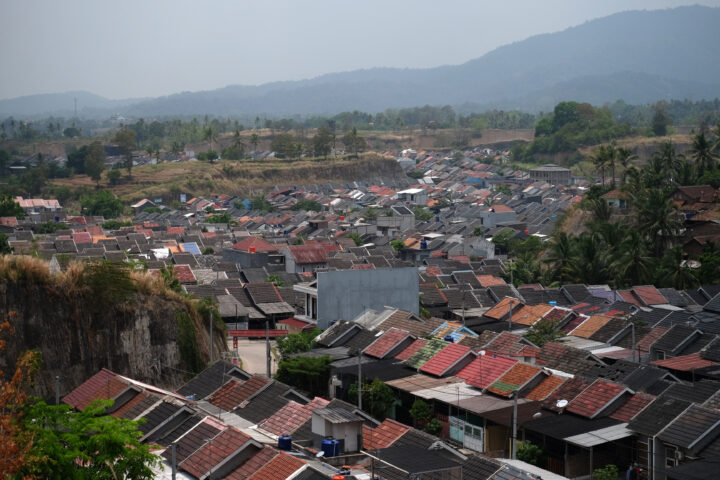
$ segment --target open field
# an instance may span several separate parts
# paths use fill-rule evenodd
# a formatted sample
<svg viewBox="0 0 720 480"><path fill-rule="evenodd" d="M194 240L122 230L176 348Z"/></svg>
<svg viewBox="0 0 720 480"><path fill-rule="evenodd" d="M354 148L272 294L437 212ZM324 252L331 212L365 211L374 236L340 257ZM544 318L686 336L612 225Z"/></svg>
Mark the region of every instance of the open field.
<svg viewBox="0 0 720 480"><path fill-rule="evenodd" d="M377 178L405 178L404 174L394 159L375 154L365 154L358 158L341 157L324 159L283 160L279 159L265 160L222 161L212 164L205 162L177 162L135 167L132 171L132 179L118 185L110 186L104 178L101 185L111 191L122 200L127 202L145 198L171 198L182 192L191 195L205 195L215 193L250 196L267 191L278 185L303 185L330 182L344 182L356 180L371 180ZM69 178L57 179L52 182L55 186L66 185L72 188L96 185L87 175L79 175Z"/></svg>

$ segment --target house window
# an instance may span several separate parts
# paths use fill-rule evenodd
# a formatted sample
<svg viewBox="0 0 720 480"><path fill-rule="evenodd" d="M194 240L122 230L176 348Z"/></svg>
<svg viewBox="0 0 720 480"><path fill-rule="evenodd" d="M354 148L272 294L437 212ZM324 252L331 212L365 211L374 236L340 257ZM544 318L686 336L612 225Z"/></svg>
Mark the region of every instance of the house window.
<svg viewBox="0 0 720 480"><path fill-rule="evenodd" d="M657 351L656 352L656 356L658 360L664 360L666 357L666 355L664 351L659 350Z"/></svg>
<svg viewBox="0 0 720 480"><path fill-rule="evenodd" d="M666 467L675 467L677 464L676 452L676 448L672 447L667 447L665 448L665 452L666 462L665 460Z"/></svg>

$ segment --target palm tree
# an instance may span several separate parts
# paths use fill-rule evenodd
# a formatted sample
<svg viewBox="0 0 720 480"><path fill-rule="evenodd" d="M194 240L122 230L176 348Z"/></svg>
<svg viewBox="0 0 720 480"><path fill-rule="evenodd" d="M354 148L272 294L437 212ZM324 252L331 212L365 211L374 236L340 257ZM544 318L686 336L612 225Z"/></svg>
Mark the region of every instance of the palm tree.
<svg viewBox="0 0 720 480"><path fill-rule="evenodd" d="M671 286L677 289L682 290L699 286L699 282L693 271L687 267L683 259L683 254L682 247L676 246L669 250L663 258L663 273L661 281L665 285Z"/></svg>
<svg viewBox="0 0 720 480"><path fill-rule="evenodd" d="M717 157L713 152L713 146L703 131L693 137L690 153L695 163L698 172L698 176L702 176L705 171L714 169Z"/></svg>
<svg viewBox="0 0 720 480"><path fill-rule="evenodd" d="M653 252L659 259L665 250L679 234L682 227L676 205L672 201L665 189L659 188L649 188L639 195L635 195L633 199L636 207L637 225L640 232L653 246Z"/></svg>
<svg viewBox="0 0 720 480"><path fill-rule="evenodd" d="M684 160L684 156L676 153L674 144L670 141L663 141L660 145L659 149L653 153L653 157L656 157L659 162L662 166L665 175L669 180L670 183L674 183L677 177L677 173L680 168L682 163Z"/></svg>
<svg viewBox="0 0 720 480"><path fill-rule="evenodd" d="M596 170L600 172L602 177L602 185L605 186L605 168L608 164L609 160L607 150L605 145L602 145L596 149L590 157L592 162L596 168Z"/></svg>
<svg viewBox="0 0 720 480"><path fill-rule="evenodd" d="M551 265L552 277L555 280L559 280L561 284L565 283L570 277L570 266L573 255L572 243L570 238L565 232L559 231L552 236L547 255L544 262Z"/></svg>
<svg viewBox="0 0 720 480"><path fill-rule="evenodd" d="M213 126L207 126L203 131L203 140L205 141L209 141L210 143L210 148L211 150L215 150L214 145L214 143L217 139L217 134L213 128L211 127ZM206 118L207 120L207 115Z"/></svg>
<svg viewBox="0 0 720 480"><path fill-rule="evenodd" d="M255 153L257 149L257 146L259 142L259 136L255 133L253 133L250 138L250 142L253 146L253 153Z"/></svg>
<svg viewBox="0 0 720 480"><path fill-rule="evenodd" d="M607 250L606 246L599 235L593 233L585 232L576 238L573 258L570 263L570 270L573 280L579 283L592 284L598 284L606 282L608 268L607 261Z"/></svg>
<svg viewBox="0 0 720 480"><path fill-rule="evenodd" d="M616 288L645 284L650 281L653 268L653 258L648 255L647 246L642 236L638 230L630 229L617 250L618 254L614 261L610 265L611 269L614 273Z"/></svg>
<svg viewBox="0 0 720 480"><path fill-rule="evenodd" d="M628 148L623 147L619 147L616 151L617 160L623 168L623 173L621 181L621 184L624 184L627 176L628 170L634 160L638 158L636 154L632 153Z"/></svg>

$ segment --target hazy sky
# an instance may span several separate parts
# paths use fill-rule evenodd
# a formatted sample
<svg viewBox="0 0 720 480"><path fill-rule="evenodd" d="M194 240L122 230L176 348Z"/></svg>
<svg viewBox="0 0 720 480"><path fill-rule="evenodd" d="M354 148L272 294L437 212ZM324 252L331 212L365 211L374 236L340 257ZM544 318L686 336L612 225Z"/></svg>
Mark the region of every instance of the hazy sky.
<svg viewBox="0 0 720 480"><path fill-rule="evenodd" d="M446 64L458 64L480 56L499 46L537 34L557 31L623 10L654 9L693 4L720 6L720 0L493 0L194 0L0 0L0 99L38 93L86 90L111 98L121 98L164 95L184 91L207 90L234 84L254 85L271 81L309 78L326 73L381 66L400 67L428 67Z"/></svg>

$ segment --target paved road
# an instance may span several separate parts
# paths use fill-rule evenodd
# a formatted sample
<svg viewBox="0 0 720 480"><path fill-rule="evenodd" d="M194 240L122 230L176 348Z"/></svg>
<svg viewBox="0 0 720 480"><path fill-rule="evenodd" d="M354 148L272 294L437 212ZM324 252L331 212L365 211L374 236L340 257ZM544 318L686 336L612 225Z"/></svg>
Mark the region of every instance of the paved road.
<svg viewBox="0 0 720 480"><path fill-rule="evenodd" d="M258 374L266 374L266 345L264 340L258 340L238 339L238 354L242 361L243 369L249 373ZM277 371L277 362L273 356L271 364L272 375ZM233 343L230 339L227 345L231 352L233 349ZM276 346L276 341L270 340L271 348Z"/></svg>

